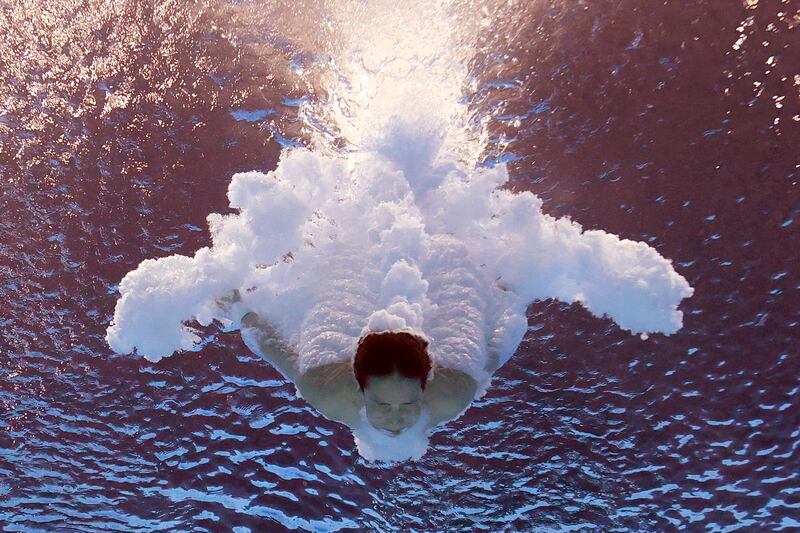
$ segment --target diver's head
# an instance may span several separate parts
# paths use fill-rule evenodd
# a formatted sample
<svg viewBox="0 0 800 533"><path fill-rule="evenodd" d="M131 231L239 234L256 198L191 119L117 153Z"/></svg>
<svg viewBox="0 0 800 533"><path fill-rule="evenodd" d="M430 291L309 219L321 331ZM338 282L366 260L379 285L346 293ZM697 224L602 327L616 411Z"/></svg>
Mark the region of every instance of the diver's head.
<svg viewBox="0 0 800 533"><path fill-rule="evenodd" d="M430 358L427 352L427 342L423 339L406 332L383 332L369 334L360 340L354 361L354 372L363 396L368 421L376 428L391 434L397 434L403 430L414 425L420 416L424 389L431 366Z"/></svg>

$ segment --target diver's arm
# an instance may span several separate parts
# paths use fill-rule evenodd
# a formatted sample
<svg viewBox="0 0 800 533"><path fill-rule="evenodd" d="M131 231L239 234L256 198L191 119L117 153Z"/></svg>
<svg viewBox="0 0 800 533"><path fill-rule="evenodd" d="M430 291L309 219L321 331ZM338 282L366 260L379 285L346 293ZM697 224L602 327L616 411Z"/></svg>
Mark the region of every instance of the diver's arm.
<svg viewBox="0 0 800 533"><path fill-rule="evenodd" d="M331 364L309 369L295 382L298 390L303 398L327 418L343 423L352 428L357 427L360 422L360 411L362 403L362 399L358 384L353 373L352 363L347 362Z"/></svg>
<svg viewBox="0 0 800 533"><path fill-rule="evenodd" d="M281 339L274 326L254 312L250 312L241 318L243 338L248 345L255 343L251 348L268 361L288 379L295 383L297 390L304 399L326 417L355 428L360 420L361 394L350 363L337 363L313 368L300 375L297 366L298 355Z"/></svg>
<svg viewBox="0 0 800 533"><path fill-rule="evenodd" d="M246 344L254 351L269 362L287 378L296 383L298 375L297 363L297 355L280 337L274 326L254 312L249 312L241 318L242 332L242 337ZM252 342L256 346L251 346Z"/></svg>
<svg viewBox="0 0 800 533"><path fill-rule="evenodd" d="M453 419L463 412L471 403L477 390L477 381L470 375L458 370L446 368L436 368L434 378L426 385L423 400L430 416L429 426L433 426L445 421Z"/></svg>

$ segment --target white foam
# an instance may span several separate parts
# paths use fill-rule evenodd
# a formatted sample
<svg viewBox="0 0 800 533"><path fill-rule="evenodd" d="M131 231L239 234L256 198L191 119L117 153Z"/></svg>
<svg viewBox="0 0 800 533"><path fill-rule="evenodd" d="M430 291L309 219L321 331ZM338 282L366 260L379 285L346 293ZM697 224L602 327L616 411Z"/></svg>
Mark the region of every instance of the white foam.
<svg viewBox="0 0 800 533"><path fill-rule="evenodd" d="M466 112L457 101L465 69L446 52L449 40L439 16L432 16L432 30L416 19L417 31L404 35L374 21L352 46L361 50L358 62L340 54L335 72L350 83L330 82L330 100L318 115L335 124L349 144L348 150L333 150L330 145L284 151L274 171L235 174L227 194L236 214L208 216L213 244L190 257L176 256L144 261L124 278L107 341L117 353L137 352L153 361L197 346L198 336L184 323L193 319L205 325L216 319L235 328L242 310L254 310L272 322L300 355L300 371L330 362L351 360L359 337L368 331L407 330L427 336L435 364L462 369L477 378L481 395L493 370L512 356L526 329L526 305L547 297L581 304L596 316L606 316L636 334L673 333L683 325L678 303L693 293L689 285L654 248L600 231L583 231L579 223L543 214L541 200L530 193L514 194L498 187L509 179L504 165L478 168L470 156L483 148L470 140L481 136L465 129ZM236 289L244 302L225 312L215 301ZM370 457L380 456L373 445ZM416 37L427 30L429 39Z"/></svg>
<svg viewBox="0 0 800 533"><path fill-rule="evenodd" d="M193 318L205 325L215 318L226 322L238 320L215 306L215 300L239 288L246 306L269 318L298 347L305 346L305 367L332 361L333 352L308 330L338 338L335 351L352 344L366 331L406 329L441 338L452 331L450 358L474 343L473 361L457 363L481 378L487 343L493 340L495 329L514 330L509 341L499 343L501 361L511 355L527 303L548 297L581 304L597 316L607 316L632 333L673 333L682 326L682 316L676 305L693 290L653 248L600 231L583 231L578 223L542 214L540 200L530 193L514 194L497 188L507 177L504 167L468 169L455 163L441 184L418 197L395 164L376 154L353 153L333 159L301 148L284 152L276 170L265 174L252 172L234 175L229 192L231 205L239 208L239 214L209 216L213 245L198 252L194 258L175 256L146 261L125 277L108 341L117 352L137 351L154 361L177 350L191 349L198 339L182 322ZM334 334L347 330L347 342Z"/></svg>
<svg viewBox="0 0 800 533"><path fill-rule="evenodd" d="M680 299L691 294L689 286L653 248L598 231L582 232L579 225L542 214L539 200L530 194L514 195L491 188L504 179L504 169L468 171L464 169L418 200L402 177L402 173L373 153L373 161L331 160L309 151L286 151L275 172L236 174L231 185L231 202L241 208L239 215L209 217L214 244L192 258L177 256L145 261L119 284L121 294L107 338L114 351L129 352L134 348L153 362L178 350L192 349L199 338L182 323L193 318L204 324L213 319L237 321L215 306L215 300L238 288L244 296L243 308L253 309L272 321L301 354L301 369L351 358L358 338L367 331L412 330L432 338L431 351L437 363L471 372L484 388L489 376L484 370L491 348L502 364L514 352L525 330L525 303L548 297L580 302L596 315L607 315L635 333L674 332L681 326ZM380 448L368 444L362 435L360 446L374 458ZM497 278L508 291L504 292L493 283ZM252 189L252 196L241 196L243 189ZM283 260L289 251L294 259Z"/></svg>
<svg viewBox="0 0 800 533"><path fill-rule="evenodd" d="M426 428L429 418L424 410L421 415L413 426L408 428L398 435L390 435L371 426L366 417L366 410L362 407L360 414L361 424L353 432L354 440L359 454L368 461L389 463L420 459L427 452L428 442L428 437Z"/></svg>

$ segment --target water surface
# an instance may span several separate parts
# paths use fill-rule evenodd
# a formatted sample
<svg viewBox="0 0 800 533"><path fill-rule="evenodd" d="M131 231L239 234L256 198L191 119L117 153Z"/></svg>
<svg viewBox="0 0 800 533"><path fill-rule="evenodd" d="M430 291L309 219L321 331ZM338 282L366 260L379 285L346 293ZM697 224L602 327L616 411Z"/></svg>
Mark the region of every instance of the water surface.
<svg viewBox="0 0 800 533"><path fill-rule="evenodd" d="M231 335L212 331L204 349L151 364L139 358L113 356L103 340L122 276L145 258L192 252L208 243L205 216L226 209L225 191L233 172L274 168L281 146L308 142L307 124L298 113L298 102L325 96L290 73L300 65L311 65L329 35L308 29L325 14L313 2L292 7L264 3L14 2L0 6L0 295L0 522L7 531L337 530L341 529L543 531L789 530L800 526L800 472L799 247L800 56L797 52L800 12L788 2L708 0L691 3L626 0L589 2L550 1L488 7L473 32L472 87L464 96L491 133L484 165L505 160L512 170L512 187L541 195L547 212L649 244L671 259L696 291L684 305L684 329L673 336L640 340L574 306L547 301L529 308L529 335L486 396L460 419L436 430L425 458L389 469L371 467L357 457L350 433L295 398L293 387ZM465 14L482 9L464 1Z"/></svg>

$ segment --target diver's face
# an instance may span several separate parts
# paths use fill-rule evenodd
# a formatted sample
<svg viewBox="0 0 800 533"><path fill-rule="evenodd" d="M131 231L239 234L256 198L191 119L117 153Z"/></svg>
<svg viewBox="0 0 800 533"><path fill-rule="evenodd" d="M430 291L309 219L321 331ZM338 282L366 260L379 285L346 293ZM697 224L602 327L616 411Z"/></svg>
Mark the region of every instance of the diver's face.
<svg viewBox="0 0 800 533"><path fill-rule="evenodd" d="M423 396L423 392L419 379L409 379L395 372L385 376L371 376L363 390L367 419L374 427L395 436L405 429L414 425L420 416Z"/></svg>

